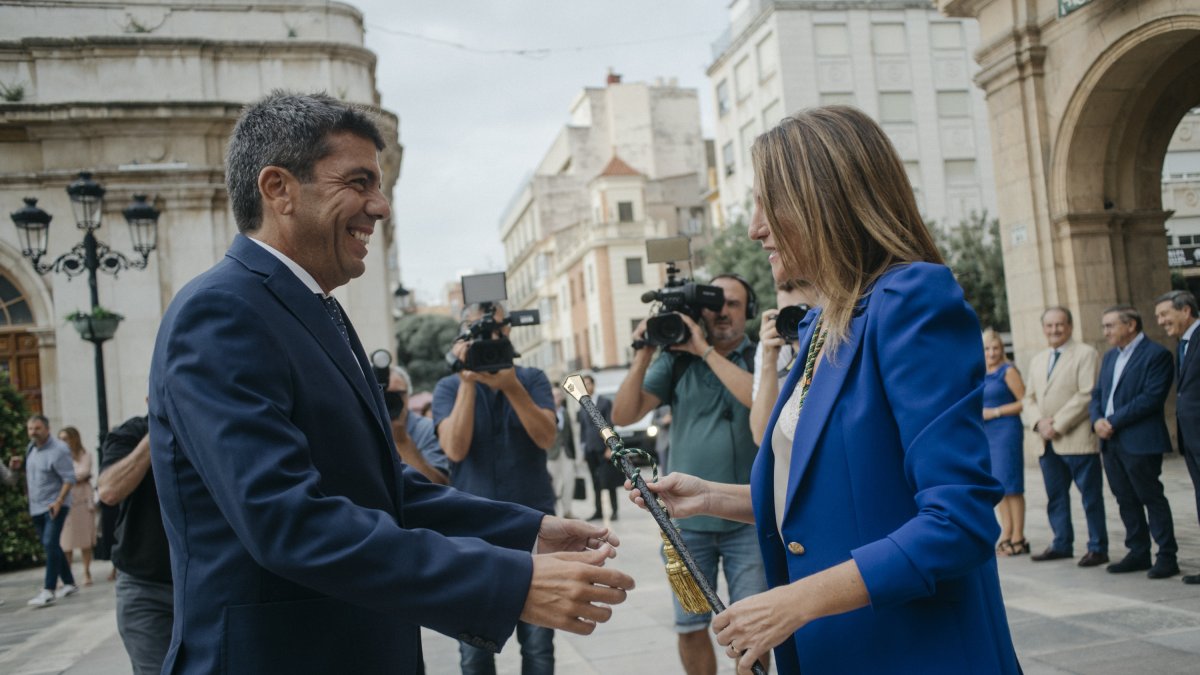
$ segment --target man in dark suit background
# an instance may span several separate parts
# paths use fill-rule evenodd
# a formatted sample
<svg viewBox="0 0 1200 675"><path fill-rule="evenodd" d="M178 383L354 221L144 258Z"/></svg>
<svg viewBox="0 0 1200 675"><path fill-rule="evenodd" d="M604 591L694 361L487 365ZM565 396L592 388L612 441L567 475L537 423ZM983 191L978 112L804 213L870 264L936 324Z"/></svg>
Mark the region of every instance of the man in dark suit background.
<svg viewBox="0 0 1200 675"><path fill-rule="evenodd" d="M1178 445L1185 461L1194 486L1198 514L1200 514L1200 360L1194 355L1197 321L1200 316L1200 307L1195 296L1190 291L1170 291L1156 299L1155 311L1157 323L1172 337L1180 340L1175 360L1177 397L1176 416ZM1200 584L1200 573L1182 577L1184 584Z"/></svg>
<svg viewBox="0 0 1200 675"><path fill-rule="evenodd" d="M1163 456L1171 447L1164 419L1164 406L1172 380L1171 352L1144 336L1141 314L1132 306L1120 305L1107 309L1102 316L1103 332L1112 349L1105 353L1090 405L1090 419L1100 442L1103 464L1125 528L1128 552L1123 559L1106 567L1111 574L1147 570L1148 578L1159 579L1178 575L1177 546L1170 507L1160 480ZM1157 558L1151 566L1150 536L1159 546Z"/></svg>
<svg viewBox="0 0 1200 675"><path fill-rule="evenodd" d="M509 637L518 621L585 634L607 619L633 583L627 575L601 566L617 541L606 529L476 497L430 483L400 461L395 452L384 401L357 335L330 291L361 275L375 223L389 216L378 160L383 138L368 114L326 96L274 93L246 109L229 140L226 185L239 231L225 259L180 290L163 318L153 356L150 387L151 457L170 547L175 596L174 630L163 673L337 672L420 672L420 625L494 651Z"/></svg>

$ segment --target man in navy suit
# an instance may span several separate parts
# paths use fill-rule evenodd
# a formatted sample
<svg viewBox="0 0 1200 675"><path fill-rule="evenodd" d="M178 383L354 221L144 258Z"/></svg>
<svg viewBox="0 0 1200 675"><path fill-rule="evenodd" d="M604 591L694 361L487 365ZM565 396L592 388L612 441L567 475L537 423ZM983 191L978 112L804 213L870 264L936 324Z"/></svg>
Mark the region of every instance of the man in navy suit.
<svg viewBox="0 0 1200 675"><path fill-rule="evenodd" d="M608 605L621 602L633 580L602 565L617 541L606 529L468 495L429 482L400 462L394 448L384 401L358 337L329 292L365 272L364 260L376 222L389 216L377 154L384 144L375 123L363 112L326 96L276 92L246 109L230 137L226 185L239 231L224 260L182 288L164 316L153 355L150 386L151 457L171 554L175 601L173 634L163 673L413 673L421 670L419 625L498 651L519 621L585 634L612 615Z"/></svg>
<svg viewBox="0 0 1200 675"><path fill-rule="evenodd" d="M1128 552L1123 559L1106 567L1111 574L1147 570L1148 578L1159 579L1178 575L1177 546L1170 507L1160 480L1163 454L1170 452L1170 441L1164 419L1164 406L1172 380L1172 361L1170 351L1144 336L1141 314L1132 306L1120 305L1107 309L1102 316L1103 333L1112 348L1104 355L1097 384L1093 391L1090 406L1090 419L1100 442L1103 464L1125 528ZM1152 567L1150 545L1151 536L1159 547L1157 557Z"/></svg>
<svg viewBox="0 0 1200 675"><path fill-rule="evenodd" d="M1157 323L1172 337L1180 340L1175 362L1177 373L1177 404L1176 409L1177 437L1180 450L1183 455L1194 486L1198 514L1200 514L1200 358L1194 357L1196 332L1200 310L1196 297L1188 291L1176 290L1167 293L1156 299L1155 311ZM1200 573L1182 576L1184 584L1200 584Z"/></svg>

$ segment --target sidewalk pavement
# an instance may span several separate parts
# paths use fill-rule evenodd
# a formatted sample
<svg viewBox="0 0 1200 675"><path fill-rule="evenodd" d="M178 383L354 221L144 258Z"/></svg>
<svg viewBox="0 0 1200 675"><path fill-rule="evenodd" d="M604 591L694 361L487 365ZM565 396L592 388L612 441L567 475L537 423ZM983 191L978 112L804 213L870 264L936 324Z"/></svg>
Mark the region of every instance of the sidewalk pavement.
<svg viewBox="0 0 1200 675"><path fill-rule="evenodd" d="M1010 626L1026 675L1077 673L1124 675L1131 672L1163 673L1196 673L1200 660L1200 586L1183 586L1178 577L1151 581L1141 573L1110 575L1102 567L1081 569L1072 560L1032 563L1028 555L998 560ZM92 572L96 584L45 609L32 609L24 603L38 591L43 571L36 569L0 575L0 672L17 675L60 673L96 675L128 674L131 670L115 626L113 584L105 580L110 565L95 561ZM557 672L574 675L625 672L680 673L668 586L658 554L659 536L651 517L623 501L619 519L611 524L622 540L619 556L611 564L633 575L638 584L624 604L615 608L612 619L587 637L558 633L555 640ZM1164 463L1164 482L1172 507L1183 573L1200 573L1200 535L1192 486L1181 456L1171 454ZM1045 513L1045 493L1036 459L1027 462L1028 537L1035 552L1044 549L1051 539ZM425 661L430 675L459 673L456 641L424 630ZM1124 554L1124 533L1114 500L1105 488L1111 555L1115 561ZM519 645L513 639L496 660L499 675L517 675L520 671ZM1077 492L1072 493L1076 530L1076 555L1081 554L1087 537ZM718 653L719 673L733 673L728 660ZM590 514L591 504L584 501L574 503L576 514ZM728 597L722 580L718 593Z"/></svg>

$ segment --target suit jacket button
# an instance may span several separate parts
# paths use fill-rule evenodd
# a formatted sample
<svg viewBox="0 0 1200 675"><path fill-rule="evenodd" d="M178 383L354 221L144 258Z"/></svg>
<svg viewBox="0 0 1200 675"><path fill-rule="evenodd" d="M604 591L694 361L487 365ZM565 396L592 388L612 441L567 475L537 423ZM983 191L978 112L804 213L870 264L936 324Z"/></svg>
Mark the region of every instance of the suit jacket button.
<svg viewBox="0 0 1200 675"><path fill-rule="evenodd" d="M799 543L795 541L788 543L787 547L789 552L795 555L803 555L805 552L805 547Z"/></svg>

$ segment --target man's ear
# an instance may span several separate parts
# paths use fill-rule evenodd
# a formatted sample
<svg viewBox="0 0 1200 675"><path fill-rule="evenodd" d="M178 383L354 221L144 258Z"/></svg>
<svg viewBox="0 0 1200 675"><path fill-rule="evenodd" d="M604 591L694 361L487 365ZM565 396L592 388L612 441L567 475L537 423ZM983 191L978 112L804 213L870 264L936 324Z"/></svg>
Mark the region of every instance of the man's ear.
<svg viewBox="0 0 1200 675"><path fill-rule="evenodd" d="M295 209L295 199L299 183L291 172L281 167L268 165L260 171L257 184L261 196L264 212L269 210L279 215L290 215Z"/></svg>

